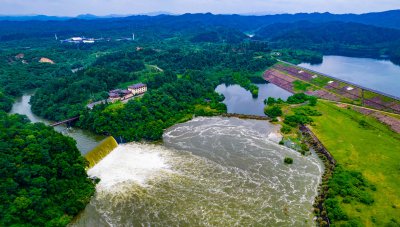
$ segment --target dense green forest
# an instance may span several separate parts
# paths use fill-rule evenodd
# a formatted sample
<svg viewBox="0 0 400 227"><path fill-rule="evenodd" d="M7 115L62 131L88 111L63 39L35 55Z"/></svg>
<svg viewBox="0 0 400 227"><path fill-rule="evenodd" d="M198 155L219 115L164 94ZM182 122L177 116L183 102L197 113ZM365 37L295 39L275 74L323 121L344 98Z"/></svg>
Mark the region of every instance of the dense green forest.
<svg viewBox="0 0 400 227"><path fill-rule="evenodd" d="M24 116L18 115L8 115L0 110L0 167L0 226L66 226L76 214L86 206L94 192L94 184L88 177L85 170L87 162L80 154L73 139L66 137L41 123L33 124Z"/></svg>
<svg viewBox="0 0 400 227"><path fill-rule="evenodd" d="M154 48L144 48L140 50L120 51L100 57L88 68L75 74L69 73L62 77L55 78L39 89L31 101L34 112L49 119L60 120L74 116L81 115L79 126L89 129L97 133L106 133L116 136L121 136L129 141L143 139L152 140L161 139L162 130L180 121L190 119L193 115L213 115L226 111L225 106L219 103L223 99L213 91L219 83L238 83L250 90L257 96L258 89L252 82L260 82L259 73L276 62L265 51L265 45L248 43L237 45L224 45L186 46L187 49L171 47L162 49ZM107 91L118 87L123 88L134 82L143 82L148 84L149 92L141 99L130 101L126 106L118 103L100 106L91 111L86 110L86 104L91 101L107 98ZM163 70L154 72L153 64Z"/></svg>
<svg viewBox="0 0 400 227"><path fill-rule="evenodd" d="M159 140L165 128L190 119L194 116L210 116L225 113L226 107L220 102L225 98L215 93L214 88L220 83L239 84L257 97L259 88L254 84L264 82L261 76L264 70L275 63L277 58L295 63L305 62L321 63L323 54L335 54L363 57L386 57L400 65L400 15L398 10L379 14L351 15L311 14L282 15L257 17L253 16L198 14L187 14L179 16L160 15L156 17L140 16L86 20L80 19L56 18L52 21L41 20L31 21L0 21L0 111L1 185L0 226L13 224L52 225L65 225L85 206L94 190L94 186L84 171L86 163L80 155L72 140L41 124L31 124L22 116L4 114L11 110L13 99L34 88L36 92L31 101L33 113L51 120L62 120L76 116L81 116L76 126L98 133L121 137L128 141ZM333 190L326 205L332 220L346 219L335 198L339 195L350 201L359 200L366 205L373 202L368 193L374 188L362 176L339 168L329 186ZM148 84L148 92L141 98L132 100L125 104L119 102L95 106L93 110L85 108L88 103L108 98L108 90L127 86L139 82ZM317 114L308 107L296 109L293 114L286 117L282 131L288 133L293 132L299 124L311 123ZM60 39L65 39L73 36L82 36L100 38L93 44L77 44L61 43ZM267 113L275 117L283 114L278 101L270 99L276 105L266 109ZM290 98L287 103L302 103L296 99L305 98L300 95ZM137 38L132 42L120 38L130 37L133 32ZM50 59L53 63L39 62L42 58ZM307 97L308 102L314 103L313 98ZM343 193L343 184L349 189ZM55 32L59 39L55 39Z"/></svg>
<svg viewBox="0 0 400 227"><path fill-rule="evenodd" d="M325 54L332 54L348 56L378 58L382 56L387 56L395 63L400 64L400 54L399 50L400 42L400 30L353 23L336 22L322 23L315 23L304 21L300 21L302 22L275 24L267 26L257 31L255 38L258 39L268 41L272 47L279 49L283 48L308 50L315 51Z"/></svg>

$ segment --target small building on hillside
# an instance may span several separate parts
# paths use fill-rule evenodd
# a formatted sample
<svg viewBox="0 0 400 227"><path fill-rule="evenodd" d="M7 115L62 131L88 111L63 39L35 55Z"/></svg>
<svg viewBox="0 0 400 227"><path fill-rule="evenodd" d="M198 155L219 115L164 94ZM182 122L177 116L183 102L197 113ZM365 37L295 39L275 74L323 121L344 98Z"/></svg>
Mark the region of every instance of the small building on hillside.
<svg viewBox="0 0 400 227"><path fill-rule="evenodd" d="M113 102L117 101L121 99L120 94L116 92L114 92L115 90L111 91L109 93L109 99Z"/></svg>
<svg viewBox="0 0 400 227"><path fill-rule="evenodd" d="M112 102L119 101L117 100L126 101L136 96L143 94L147 91L147 85L143 84L144 83L140 83L128 87L128 89L116 89L109 91L109 100Z"/></svg>
<svg viewBox="0 0 400 227"><path fill-rule="evenodd" d="M139 84L135 84L128 87L128 90L132 92L133 95L137 95L144 94L147 90L147 85L142 83L137 83Z"/></svg>

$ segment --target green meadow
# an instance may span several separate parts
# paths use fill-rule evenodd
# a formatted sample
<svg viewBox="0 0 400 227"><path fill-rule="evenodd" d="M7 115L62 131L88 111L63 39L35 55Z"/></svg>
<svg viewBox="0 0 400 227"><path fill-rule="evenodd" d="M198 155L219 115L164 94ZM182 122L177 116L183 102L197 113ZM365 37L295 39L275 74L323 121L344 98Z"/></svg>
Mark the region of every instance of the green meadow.
<svg viewBox="0 0 400 227"><path fill-rule="evenodd" d="M334 200L339 201L338 205L340 212L344 212L345 218L340 218L332 220L334 225L349 224L352 226L400 226L400 135L390 130L387 126L382 124L373 118L362 115L350 109L338 107L334 104L323 101L317 103L317 108L323 115L318 117L313 117L314 121L313 126L310 127L315 134L335 158L339 166L350 173L337 182L343 182L347 180L346 176L357 175L354 173L361 173L365 182L363 183L356 179L351 186L355 188L353 195L348 197L339 195L344 193L336 193ZM364 195L372 196L373 202L363 202L359 198ZM329 190L336 190L331 185ZM351 190L342 187L340 190ZM366 188L365 191L356 188ZM363 184L367 186L360 186Z"/></svg>

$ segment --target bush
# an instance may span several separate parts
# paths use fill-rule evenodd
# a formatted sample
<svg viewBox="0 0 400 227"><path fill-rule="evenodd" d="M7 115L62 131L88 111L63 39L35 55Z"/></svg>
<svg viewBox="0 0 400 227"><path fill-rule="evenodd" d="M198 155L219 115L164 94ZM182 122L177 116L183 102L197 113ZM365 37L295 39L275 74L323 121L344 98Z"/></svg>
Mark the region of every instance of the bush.
<svg viewBox="0 0 400 227"><path fill-rule="evenodd" d="M299 115L312 116L320 116L323 114L318 111L307 106L302 106L304 107L299 107L294 109L294 112Z"/></svg>
<svg viewBox="0 0 400 227"><path fill-rule="evenodd" d="M267 106L264 111L266 115L272 118L275 118L279 116L282 116L283 113L281 107L277 106Z"/></svg>
<svg viewBox="0 0 400 227"><path fill-rule="evenodd" d="M296 127L300 124L308 124L314 121L309 117L308 116L295 114L296 115L290 115L285 117L284 123L292 127Z"/></svg>
<svg viewBox="0 0 400 227"><path fill-rule="evenodd" d="M310 102L310 106L315 106L317 102L317 98L313 96L309 96L303 93L297 93L299 94L295 94L289 97L288 98L286 102L289 104L300 104L305 102L308 101Z"/></svg>
<svg viewBox="0 0 400 227"><path fill-rule="evenodd" d="M268 105L272 105L277 103L276 99L272 97L267 97L269 98L264 100L264 104Z"/></svg>
<svg viewBox="0 0 400 227"><path fill-rule="evenodd" d="M317 102L317 97L313 96L309 96L309 105L312 106L316 106Z"/></svg>
<svg viewBox="0 0 400 227"><path fill-rule="evenodd" d="M325 201L325 204L327 211L329 219L332 221L333 224L334 221L347 220L348 218L344 211L341 208L339 204L339 202L337 198L330 198Z"/></svg>
<svg viewBox="0 0 400 227"><path fill-rule="evenodd" d="M287 134L291 132L291 127L285 124L284 124L281 129L280 131L285 134Z"/></svg>
<svg viewBox="0 0 400 227"><path fill-rule="evenodd" d="M304 151L309 151L310 150L308 146L306 145L308 144L302 143L299 145L301 146L301 150Z"/></svg>
<svg viewBox="0 0 400 227"><path fill-rule="evenodd" d="M363 128L368 128L369 124L366 122L368 121L366 121L362 119L362 120L359 121L359 125Z"/></svg>
<svg viewBox="0 0 400 227"><path fill-rule="evenodd" d="M293 164L293 159L289 157L285 157L284 162L286 164Z"/></svg>
<svg viewBox="0 0 400 227"><path fill-rule="evenodd" d="M288 98L286 102L290 104L298 104L306 102L309 99L307 95L303 93L297 93L299 94L295 94L289 97Z"/></svg>

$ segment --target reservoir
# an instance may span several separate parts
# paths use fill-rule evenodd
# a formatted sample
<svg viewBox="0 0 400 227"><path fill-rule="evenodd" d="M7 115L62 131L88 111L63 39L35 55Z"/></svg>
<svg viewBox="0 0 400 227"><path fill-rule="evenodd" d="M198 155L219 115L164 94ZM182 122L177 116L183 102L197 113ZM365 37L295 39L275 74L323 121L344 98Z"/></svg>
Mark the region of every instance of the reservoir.
<svg viewBox="0 0 400 227"><path fill-rule="evenodd" d="M279 127L266 121L216 117L207 118L201 117L172 127L165 131L162 144L132 143L120 145L105 158L87 172L90 176L102 178L96 188L96 195L72 226L315 226L312 206L324 167L316 155L302 156L297 152L277 144ZM282 162L285 157L292 157L294 161L293 165L286 165Z"/></svg>
<svg viewBox="0 0 400 227"><path fill-rule="evenodd" d="M301 63L299 66L323 73L369 88L399 97L400 97L400 66L394 64L390 61L365 58L360 58L337 56L324 56L322 64L312 65L308 63Z"/></svg>
<svg viewBox="0 0 400 227"><path fill-rule="evenodd" d="M223 94L225 98L223 102L227 107L227 112L230 113L245 114L252 115L265 116L264 111L264 100L269 97L280 98L285 100L293 94L271 83L266 83L264 84L256 84L259 88L259 93L257 98L253 98L251 92L245 89L238 85L229 85L221 84L216 87L215 91L220 94Z"/></svg>
<svg viewBox="0 0 400 227"><path fill-rule="evenodd" d="M99 136L87 131L75 128L68 128L64 125L60 125L53 128L65 135L73 138L77 143L77 147L83 156L84 155L98 145L99 142L105 138L104 136ZM15 113L27 116L31 122L35 123L37 122L41 122L47 125L51 124L51 122L44 119L35 115L31 110L31 106L29 103L31 97L34 93L27 93L22 96L16 99L14 104L10 113Z"/></svg>

